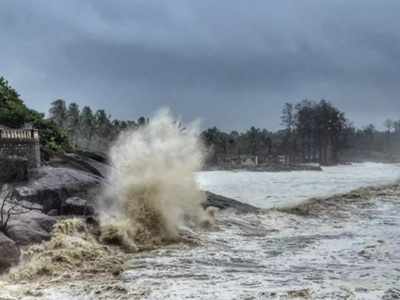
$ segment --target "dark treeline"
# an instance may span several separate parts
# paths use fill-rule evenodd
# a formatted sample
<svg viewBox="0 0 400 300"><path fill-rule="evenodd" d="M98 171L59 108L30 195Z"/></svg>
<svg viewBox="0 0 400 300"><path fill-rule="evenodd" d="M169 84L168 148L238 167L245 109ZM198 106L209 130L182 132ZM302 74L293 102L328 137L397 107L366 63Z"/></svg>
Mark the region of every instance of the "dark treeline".
<svg viewBox="0 0 400 300"><path fill-rule="evenodd" d="M202 135L206 145L212 149L209 161L212 164L218 164L221 158L233 156L246 155L258 156L259 162L278 161L278 157L284 157L285 163L290 164L313 162L323 165L332 165L344 161L367 160L392 160L400 152L400 121L386 120L385 125L387 132L377 131L373 125L369 125L361 129L356 129L346 117L344 113L327 101L323 100L319 102L304 100L296 104L286 103L283 108L281 118L283 129L275 132L253 127L246 131L242 132L233 131L229 133L223 132L214 127L203 132Z"/></svg>
<svg viewBox="0 0 400 300"><path fill-rule="evenodd" d="M286 164L295 164L307 162L315 162L324 165L336 164L342 161L372 160L381 161L400 160L400 120L387 120L383 123L385 130L381 131L376 129L372 124L360 129L353 126L344 113L326 100L316 101L304 100L298 103L286 103L282 109L281 120L282 129L274 132L253 127L243 132L233 131L228 133L221 131L216 127L205 130L201 135L205 144L210 150L208 163L218 165L220 159L242 156L256 156L259 163L275 161L282 162L282 157ZM111 144L121 132L127 129L134 129L146 124L149 120L142 116L136 121L126 121L114 119L102 109L94 111L88 106L80 107L75 103L67 103L60 99L52 102L48 119L43 114L28 108L20 98L18 93L8 83L4 78L0 77L0 125L15 128L29 125L40 130L41 142L43 148L55 151L87 150L97 152L107 152Z"/></svg>
<svg viewBox="0 0 400 300"><path fill-rule="evenodd" d="M141 116L137 121L129 121L113 119L107 114L105 110L101 109L94 111L88 106L84 106L81 110L78 104L73 102L68 104L61 98L51 103L49 114L49 119L53 122L65 132L69 139L70 145L75 149L97 152L107 152L111 144L123 130L137 128L146 124L149 120Z"/></svg>
<svg viewBox="0 0 400 300"><path fill-rule="evenodd" d="M293 164L313 162L323 165L333 165L343 161L368 160L390 160L391 156L399 153L400 145L400 121L387 120L385 123L386 131L378 131L372 124L360 129L355 128L350 121L346 118L345 114L329 102L324 100L318 101L304 100L296 104L286 103L282 109L281 122L283 129L275 132L253 127L243 132L233 131L229 133L221 131L215 127L203 131L201 135L204 142L210 151L208 163L214 165L218 165L220 160L225 158L246 155L257 156L260 163L280 160L283 156L286 164ZM113 119L102 109L94 111L88 106L84 106L81 110L76 103L67 103L60 99L52 102L48 118L65 132L72 148L106 153L110 145L123 130L137 128L144 125L148 122L147 118L141 117L136 121L124 121Z"/></svg>

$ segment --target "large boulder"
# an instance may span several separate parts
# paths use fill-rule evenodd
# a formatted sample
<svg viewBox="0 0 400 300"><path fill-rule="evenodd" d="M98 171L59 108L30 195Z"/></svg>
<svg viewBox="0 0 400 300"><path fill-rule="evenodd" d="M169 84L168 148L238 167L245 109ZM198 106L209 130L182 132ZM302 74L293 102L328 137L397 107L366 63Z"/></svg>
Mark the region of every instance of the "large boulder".
<svg viewBox="0 0 400 300"><path fill-rule="evenodd" d="M63 215L84 215L82 216L90 215L94 214L94 207L88 203L88 201L84 199L82 199L78 197L72 197L67 199L66 199L61 208L60 214Z"/></svg>
<svg viewBox="0 0 400 300"><path fill-rule="evenodd" d="M58 220L55 218L36 211L31 211L17 216L15 216L9 223L7 229L7 235L19 245L27 245L40 242L45 240L49 240L51 237L50 233L54 225Z"/></svg>
<svg viewBox="0 0 400 300"><path fill-rule="evenodd" d="M7 270L12 266L18 263L20 255L20 251L18 247L15 242L2 233L0 231L0 273L1 273Z"/></svg>
<svg viewBox="0 0 400 300"><path fill-rule="evenodd" d="M108 161L106 157L103 157L98 154L87 152L81 152L77 153L68 153L60 154L55 158L49 161L49 165L57 167L61 167L70 168L78 170L98 176L104 178L107 176L110 171L110 166Z"/></svg>
<svg viewBox="0 0 400 300"><path fill-rule="evenodd" d="M32 179L26 184L20 184L15 187L15 195L18 200L36 203L42 206L45 213L55 209L55 210L60 211L64 204L66 199L76 196L92 201L104 182L104 178L86 172L74 169L61 167L57 168L53 167L42 167Z"/></svg>

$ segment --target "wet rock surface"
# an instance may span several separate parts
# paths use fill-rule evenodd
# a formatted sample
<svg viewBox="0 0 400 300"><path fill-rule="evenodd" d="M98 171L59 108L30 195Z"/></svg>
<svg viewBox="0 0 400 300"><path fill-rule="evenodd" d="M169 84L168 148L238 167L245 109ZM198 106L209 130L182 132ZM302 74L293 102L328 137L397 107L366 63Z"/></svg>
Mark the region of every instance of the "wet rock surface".
<svg viewBox="0 0 400 300"><path fill-rule="evenodd" d="M0 273L4 272L12 266L17 264L19 260L20 252L20 251L15 242L8 237L2 233L0 231Z"/></svg>
<svg viewBox="0 0 400 300"><path fill-rule="evenodd" d="M0 256L4 254L6 258L0 258L0 272L5 270L11 265L16 262L20 252L19 248L44 241L50 240L53 227L57 220L56 216L61 214L70 215L89 215L94 213L93 203L98 192L104 182L104 178L96 175L92 172L70 168L45 166L32 173L28 181L22 181L12 184L4 185L5 190L12 197L6 201L3 211L5 217L10 206L15 206L17 211L10 216L7 226L1 237ZM12 200L12 204L7 202ZM50 212L50 215L45 214Z"/></svg>
<svg viewBox="0 0 400 300"><path fill-rule="evenodd" d="M31 211L24 214L16 216L10 220L7 230L7 236L17 243L18 245L23 246L35 243L39 243L43 241L51 239L51 231L54 225L57 221L57 219L37 211Z"/></svg>
<svg viewBox="0 0 400 300"><path fill-rule="evenodd" d="M87 199L93 199L104 181L101 177L85 172L69 168L42 167L38 172L38 174L27 183L17 185L15 188L15 195L18 200L36 203L42 206L45 213L46 212L55 209L59 211L69 197L81 196Z"/></svg>
<svg viewBox="0 0 400 300"><path fill-rule="evenodd" d="M110 170L110 166L108 161L106 157L101 156L97 154L86 152L82 152L78 153L67 153L59 155L58 159L55 159L49 163L52 166L59 167L70 168L82 171L97 176L104 178L106 177Z"/></svg>
<svg viewBox="0 0 400 300"><path fill-rule="evenodd" d="M63 215L82 215L80 216L93 215L95 211L95 210L93 205L89 204L87 200L77 197L72 197L67 199L63 202L63 203L60 210L60 214Z"/></svg>
<svg viewBox="0 0 400 300"><path fill-rule="evenodd" d="M203 203L204 208L205 207L216 207L222 210L226 209L230 209L234 210L239 213L256 213L260 211L260 209L254 206L240 202L236 200L226 197L212 193L207 191L206 194L207 199L205 203Z"/></svg>

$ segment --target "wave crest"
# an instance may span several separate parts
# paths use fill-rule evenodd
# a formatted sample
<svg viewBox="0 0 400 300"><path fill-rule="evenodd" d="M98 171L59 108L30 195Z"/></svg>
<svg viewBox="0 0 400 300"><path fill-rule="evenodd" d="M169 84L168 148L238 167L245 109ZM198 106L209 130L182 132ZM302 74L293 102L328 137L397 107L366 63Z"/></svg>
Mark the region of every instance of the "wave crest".
<svg viewBox="0 0 400 300"><path fill-rule="evenodd" d="M194 174L201 169L204 157L203 147L199 138L197 127L193 125L183 128L171 115L168 110L162 110L147 124L137 129L126 132L121 135L111 150L110 155L113 168L109 177L110 184L106 189L101 211L102 241L119 243L132 250L177 239L181 228L194 226L205 222L209 219L201 204L205 199L204 193L199 190Z"/></svg>

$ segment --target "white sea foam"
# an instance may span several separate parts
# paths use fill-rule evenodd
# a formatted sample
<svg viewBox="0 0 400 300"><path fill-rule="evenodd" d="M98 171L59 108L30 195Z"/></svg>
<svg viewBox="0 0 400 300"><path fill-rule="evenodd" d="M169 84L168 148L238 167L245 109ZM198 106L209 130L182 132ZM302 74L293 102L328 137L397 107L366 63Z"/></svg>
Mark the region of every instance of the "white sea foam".
<svg viewBox="0 0 400 300"><path fill-rule="evenodd" d="M398 267L400 249L399 220L400 207L397 199L385 195L357 207L357 202L347 208L351 217L342 219L330 218L303 217L269 210L266 214L253 214L237 215L227 211L216 214L219 230L199 231L199 239L204 244L193 248L189 245L175 244L132 255L127 263L127 271L111 282L100 277L89 282L87 280L55 283L41 288L42 299L157 299L292 299L296 293L301 296L310 294L312 299L381 299L385 291L398 285ZM264 203L298 201L306 197L345 191L362 186L389 183L397 179L399 174L399 166L368 163L326 168L324 172L261 173L203 172L198 173L198 179L204 188L246 201L261 199ZM0 296L25 295L21 286L0 283ZM235 182L241 189L231 189ZM27 285L31 289L35 291L37 285ZM312 188L301 187L312 183Z"/></svg>
<svg viewBox="0 0 400 300"><path fill-rule="evenodd" d="M282 206L293 205L313 197L324 197L339 193L349 192L354 189L365 186L387 184L392 182L400 178L400 165L377 163L359 163L351 165L330 167L324 167L323 172L315 171L272 172L218 171L212 171L198 172L197 179L202 189L206 190L229 197L263 208L268 208Z"/></svg>

